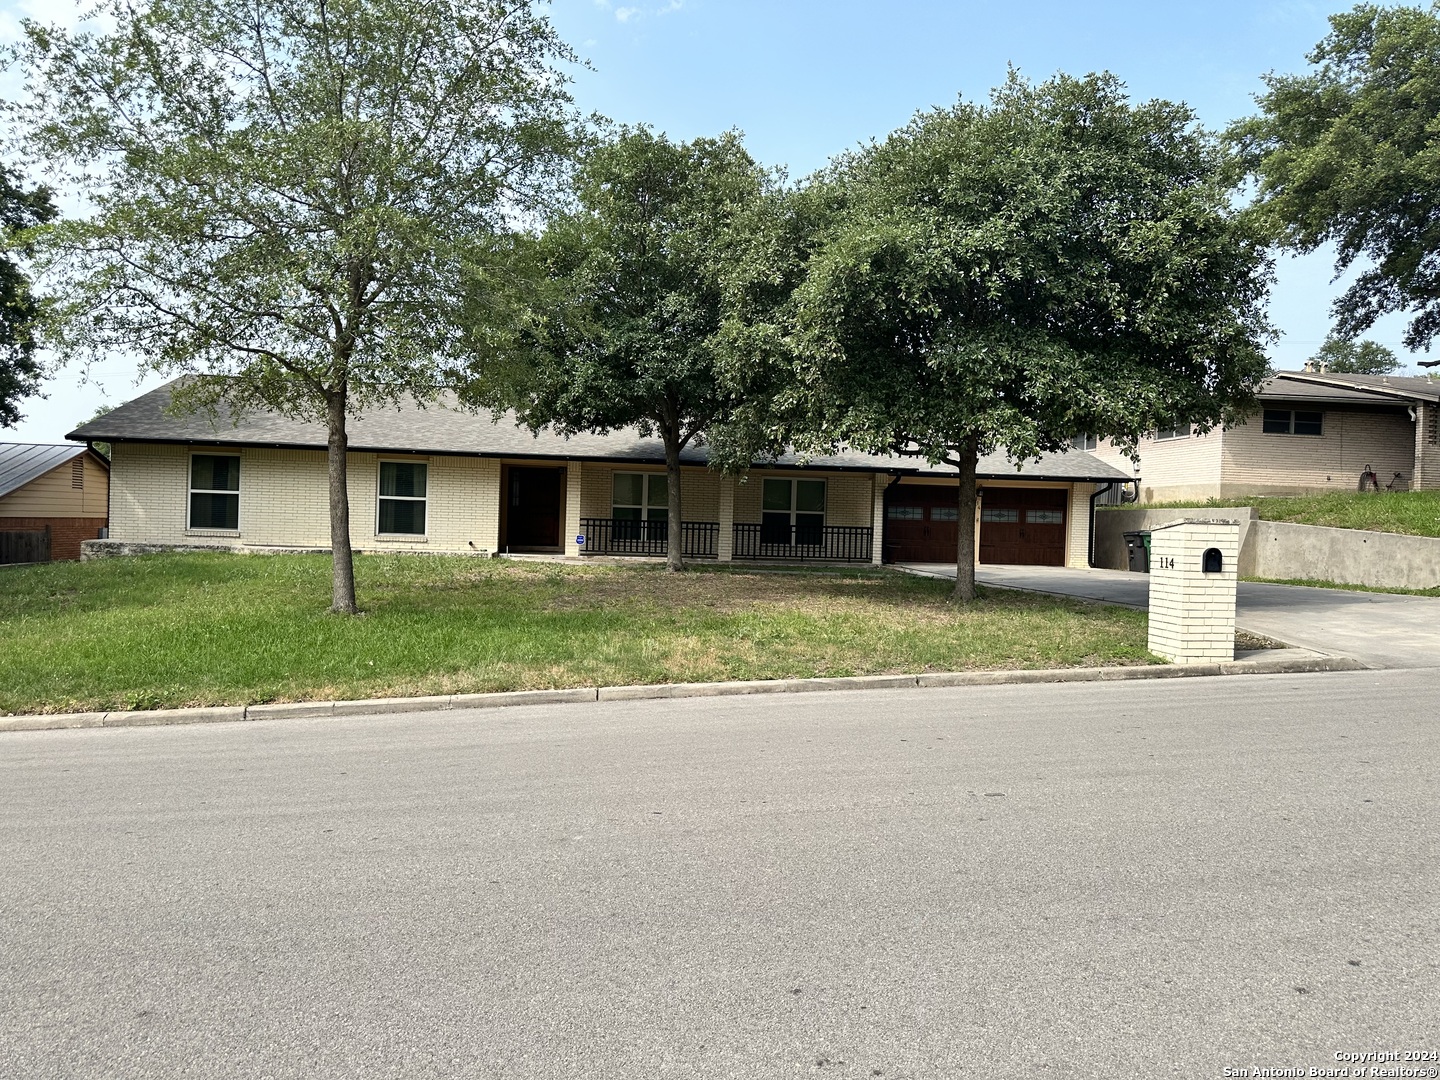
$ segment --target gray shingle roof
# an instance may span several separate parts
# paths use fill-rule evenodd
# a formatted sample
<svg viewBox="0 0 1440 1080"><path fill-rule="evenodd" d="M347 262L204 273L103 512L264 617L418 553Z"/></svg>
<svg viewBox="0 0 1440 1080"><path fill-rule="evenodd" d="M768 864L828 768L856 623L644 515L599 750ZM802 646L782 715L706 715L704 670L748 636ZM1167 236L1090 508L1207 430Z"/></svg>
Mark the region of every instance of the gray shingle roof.
<svg viewBox="0 0 1440 1080"><path fill-rule="evenodd" d="M396 406L373 409L347 423L351 451L463 454L497 457L583 459L628 463L661 464L665 458L659 438L646 438L633 429L620 429L604 435L581 433L567 438L546 429L534 435L516 422L514 415L459 410L451 398L424 408L408 401ZM288 419L269 412L251 412L235 418L223 409L213 418L203 414L173 415L166 413L174 383L169 383L91 421L66 436L83 440L170 442L324 449L327 442L324 424ZM978 463L982 479L1129 480L1133 477L1079 450L1047 455L1019 469L1002 454L987 455ZM954 475L955 470L946 466L931 467L919 459L846 453L803 460L789 453L773 464L791 467ZM692 445L681 454L684 464L706 465L706 449Z"/></svg>
<svg viewBox="0 0 1440 1080"><path fill-rule="evenodd" d="M1402 404L1413 401L1440 402L1440 384L1423 377L1338 374L1333 373L1281 372L1262 386L1258 396L1263 400L1312 400L1339 403L1388 403Z"/></svg>
<svg viewBox="0 0 1440 1080"><path fill-rule="evenodd" d="M83 446L19 443L0 443L0 497L4 497L57 467L85 453L87 448Z"/></svg>

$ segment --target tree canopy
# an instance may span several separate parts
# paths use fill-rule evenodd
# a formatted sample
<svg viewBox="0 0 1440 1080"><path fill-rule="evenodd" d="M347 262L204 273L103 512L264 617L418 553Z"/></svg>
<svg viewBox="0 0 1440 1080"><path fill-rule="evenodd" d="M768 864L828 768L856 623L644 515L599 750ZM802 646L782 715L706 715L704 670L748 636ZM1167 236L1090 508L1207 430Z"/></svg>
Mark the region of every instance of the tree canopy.
<svg viewBox="0 0 1440 1080"><path fill-rule="evenodd" d="M1217 139L1198 128L1189 108L1159 100L1133 106L1113 76L1058 77L1037 85L1014 75L989 101L922 113L885 141L844 156L817 180L834 216L795 299L799 386L811 445L842 440L859 449L907 454L958 467L960 495L957 597L972 597L976 458L1001 448L1018 461L1062 448L1083 431L1131 445L1147 431L1186 422L1208 427L1253 404L1253 391L1267 369L1261 346L1269 331L1263 313L1270 271L1263 244L1231 206L1228 179L1234 172Z"/></svg>
<svg viewBox="0 0 1440 1080"><path fill-rule="evenodd" d="M528 0L329 0L152 0L139 6L116 0L105 8L113 30L72 32L27 21L19 53L30 80L30 105L21 111L33 157L56 168L59 182L85 198L94 211L52 227L40 237L41 265L54 298L49 341L69 359L127 351L163 373L191 373L181 404L266 408L328 424L331 522L335 567L333 610L355 612L346 475L346 416L408 395L423 401L466 359L492 283L508 289L496 239L538 209L561 175L574 140L575 121L558 64L572 56Z"/></svg>
<svg viewBox="0 0 1440 1080"><path fill-rule="evenodd" d="M624 130L591 150L576 168L574 209L551 219L532 253L547 281L552 304L520 334L520 382L495 391L477 384L471 399L514 404L522 420L533 427L550 426L562 432L603 432L632 425L662 441L667 465L666 504L668 566L682 566L680 454L687 446L707 438L755 400L764 348L741 327L745 299L759 294L742 283L761 276L747 273L757 236L769 236L766 214L773 178L753 161L735 132L680 144L641 128Z"/></svg>
<svg viewBox="0 0 1440 1080"><path fill-rule="evenodd" d="M1398 370L1402 365L1391 349L1374 341L1364 340L1358 342L1332 337L1325 341L1308 363L1318 370L1328 372L1350 374L1389 374Z"/></svg>
<svg viewBox="0 0 1440 1080"><path fill-rule="evenodd" d="M25 239L26 230L54 219L56 212L49 191L43 187L25 190L16 174L0 165L0 226L4 239L0 249L0 427L12 427L21 419L17 403L38 391L44 371L36 352L34 329L37 307L30 280L16 256L25 253L29 246Z"/></svg>
<svg viewBox="0 0 1440 1080"><path fill-rule="evenodd" d="M1330 17L1331 33L1307 56L1311 68L1301 75L1268 75L1266 92L1257 98L1261 114L1236 125L1231 131L1257 181L1257 214L1279 243L1304 253L1334 243L1337 275L1357 266L1359 274L1332 306L1338 335L1354 339L1387 313L1412 312L1404 343L1413 351L1424 350L1440 330L1440 76L1440 18L1436 8L1386 7L1366 4Z"/></svg>

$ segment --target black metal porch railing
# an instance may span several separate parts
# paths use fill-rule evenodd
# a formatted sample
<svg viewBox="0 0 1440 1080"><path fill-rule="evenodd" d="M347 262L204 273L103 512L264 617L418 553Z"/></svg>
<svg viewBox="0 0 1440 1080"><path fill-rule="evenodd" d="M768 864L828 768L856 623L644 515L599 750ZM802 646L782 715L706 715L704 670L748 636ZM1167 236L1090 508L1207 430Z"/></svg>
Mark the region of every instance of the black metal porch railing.
<svg viewBox="0 0 1440 1080"><path fill-rule="evenodd" d="M739 559L809 560L867 562L872 558L873 529L869 527L796 525L778 526L756 523L735 523L733 557Z"/></svg>
<svg viewBox="0 0 1440 1080"><path fill-rule="evenodd" d="M586 541L580 549L581 555L641 555L664 556L668 549L668 523L664 521L624 519L582 518L579 524ZM687 558L717 558L720 527L718 522L693 522L681 521L682 555Z"/></svg>

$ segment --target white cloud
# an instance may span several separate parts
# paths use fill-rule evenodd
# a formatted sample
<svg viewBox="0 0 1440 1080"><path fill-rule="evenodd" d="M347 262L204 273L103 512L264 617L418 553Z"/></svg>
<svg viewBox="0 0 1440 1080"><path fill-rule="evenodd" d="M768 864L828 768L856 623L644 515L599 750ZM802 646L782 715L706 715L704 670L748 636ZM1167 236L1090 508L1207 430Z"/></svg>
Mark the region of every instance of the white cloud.
<svg viewBox="0 0 1440 1080"><path fill-rule="evenodd" d="M616 20L622 23L627 23L633 18L642 14L642 10L637 7L621 7L614 10Z"/></svg>
<svg viewBox="0 0 1440 1080"><path fill-rule="evenodd" d="M681 10L684 4L684 0L669 0L669 3L665 6L656 10L655 14L658 16L663 16Z"/></svg>

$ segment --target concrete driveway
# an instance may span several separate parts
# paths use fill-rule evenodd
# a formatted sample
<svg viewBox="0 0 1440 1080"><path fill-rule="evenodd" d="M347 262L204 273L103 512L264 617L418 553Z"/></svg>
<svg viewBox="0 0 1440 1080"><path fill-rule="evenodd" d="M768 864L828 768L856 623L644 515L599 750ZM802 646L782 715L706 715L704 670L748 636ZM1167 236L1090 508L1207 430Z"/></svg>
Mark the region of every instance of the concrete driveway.
<svg viewBox="0 0 1440 1080"><path fill-rule="evenodd" d="M1241 582L1238 591L1237 623L1242 629L1321 653L1350 656L1374 668L1440 668L1440 598L1349 591ZM1079 597L1141 608L1148 607L1148 575L1109 570L1030 566L987 565L977 568L977 580L983 584ZM953 579L956 567L942 564L903 564L897 568Z"/></svg>

